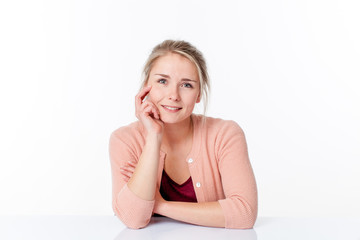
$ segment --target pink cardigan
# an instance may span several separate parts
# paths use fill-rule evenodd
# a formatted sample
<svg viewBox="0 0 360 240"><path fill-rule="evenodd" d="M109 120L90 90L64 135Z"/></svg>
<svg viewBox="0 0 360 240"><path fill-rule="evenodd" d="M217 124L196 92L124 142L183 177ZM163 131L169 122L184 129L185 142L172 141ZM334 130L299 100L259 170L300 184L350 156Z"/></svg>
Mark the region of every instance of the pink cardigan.
<svg viewBox="0 0 360 240"><path fill-rule="evenodd" d="M188 164L198 202L219 201L225 217L225 228L253 228L257 215L257 188L255 179L248 155L246 140L243 131L235 121L206 117L205 124L202 124L202 115L192 114L194 127L193 144L192 149L186 160ZM115 130L111 135L109 146L110 158L112 173L112 205L114 212L127 227L136 229L145 227L149 222L152 215L155 201L144 200L135 195L127 186L126 182L121 178L120 167L130 160L138 161L145 143L145 138L142 124L138 121ZM163 166L166 153L160 149L160 157L157 183L160 187Z"/></svg>

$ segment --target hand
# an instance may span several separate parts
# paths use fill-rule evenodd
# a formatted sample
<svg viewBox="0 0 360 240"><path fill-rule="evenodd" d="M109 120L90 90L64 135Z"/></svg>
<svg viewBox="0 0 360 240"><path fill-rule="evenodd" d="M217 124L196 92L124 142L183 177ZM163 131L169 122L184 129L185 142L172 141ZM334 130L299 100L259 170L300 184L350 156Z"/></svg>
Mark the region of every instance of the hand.
<svg viewBox="0 0 360 240"><path fill-rule="evenodd" d="M123 180L126 182L128 182L135 170L137 164L136 162L132 160L133 161L128 161L125 165L121 166L120 169L122 176Z"/></svg>
<svg viewBox="0 0 360 240"><path fill-rule="evenodd" d="M152 133L163 136L162 135L164 126L164 124L160 118L160 113L157 107L149 100L142 101L144 100L144 99L149 93L152 87L153 86L148 86L144 88L136 95L135 100L136 116L143 124L148 133Z"/></svg>

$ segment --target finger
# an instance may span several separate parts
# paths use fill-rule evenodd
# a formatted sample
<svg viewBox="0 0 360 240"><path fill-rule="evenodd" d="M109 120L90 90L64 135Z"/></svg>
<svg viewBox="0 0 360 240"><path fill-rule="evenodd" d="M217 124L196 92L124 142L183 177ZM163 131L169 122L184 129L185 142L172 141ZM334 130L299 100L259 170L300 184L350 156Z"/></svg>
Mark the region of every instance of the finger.
<svg viewBox="0 0 360 240"><path fill-rule="evenodd" d="M151 107L150 105L146 107L143 112L146 117L150 116L151 118L150 114L151 116L152 110L152 105Z"/></svg>
<svg viewBox="0 0 360 240"><path fill-rule="evenodd" d="M138 119L140 114L147 105L147 104L146 102L142 103L141 103L141 100L139 100L140 101L139 103L138 100L137 100L136 99L136 103L135 106L136 104L135 110L136 116Z"/></svg>
<svg viewBox="0 0 360 240"><path fill-rule="evenodd" d="M148 105L149 107L149 103L145 101L145 102L140 105L140 106L136 108L136 116L139 120L140 119L140 115L144 112L144 110Z"/></svg>
<svg viewBox="0 0 360 240"><path fill-rule="evenodd" d="M128 164L133 167L135 168L137 164L133 161L128 161Z"/></svg>
<svg viewBox="0 0 360 240"><path fill-rule="evenodd" d="M146 116L150 115L151 109L152 107L153 109L153 104L151 102L145 101L141 106L139 113L140 116L143 113L145 113Z"/></svg>
<svg viewBox="0 0 360 240"><path fill-rule="evenodd" d="M148 87L144 87L136 96L135 99L135 103L136 107L139 107L141 104L146 95L150 92L152 86L146 86Z"/></svg>
<svg viewBox="0 0 360 240"><path fill-rule="evenodd" d="M121 171L122 176L124 176L128 178L130 178L131 177L133 173L131 172L129 172L125 170L123 171Z"/></svg>
<svg viewBox="0 0 360 240"><path fill-rule="evenodd" d="M144 91L141 97L142 102L148 95L151 90L152 86L151 87L150 85L146 87L142 90Z"/></svg>
<svg viewBox="0 0 360 240"><path fill-rule="evenodd" d="M131 178L132 174L133 173L127 173L125 174L122 175L128 178Z"/></svg>
<svg viewBox="0 0 360 240"><path fill-rule="evenodd" d="M148 105L151 106L151 113L154 118L159 119L159 114L158 109L153 103L149 102Z"/></svg>
<svg viewBox="0 0 360 240"><path fill-rule="evenodd" d="M135 169L134 167L129 165L130 166L125 166L124 169L125 170L129 172L132 172L133 173Z"/></svg>
<svg viewBox="0 0 360 240"><path fill-rule="evenodd" d="M153 114L156 119L159 119L159 115L157 109L155 108L152 109Z"/></svg>
<svg viewBox="0 0 360 240"><path fill-rule="evenodd" d="M144 110L147 106L151 106L152 108L151 110L152 114L154 117L155 118L159 119L160 116L158 115L160 114L159 110L156 106L156 105L151 102L150 102L146 100L142 105L144 105Z"/></svg>
<svg viewBox="0 0 360 240"><path fill-rule="evenodd" d="M140 110L141 112L143 110L148 106L152 104L151 102L145 100L141 105Z"/></svg>
<svg viewBox="0 0 360 240"><path fill-rule="evenodd" d="M125 166L121 167L122 172L126 172L133 173L135 169L134 167L130 166Z"/></svg>
<svg viewBox="0 0 360 240"><path fill-rule="evenodd" d="M122 178L128 179L133 175L125 174L120 175L122 176Z"/></svg>
<svg viewBox="0 0 360 240"><path fill-rule="evenodd" d="M152 86L149 85L149 86L144 87L137 95L138 99L140 99L142 101L150 91L151 90Z"/></svg>
<svg viewBox="0 0 360 240"><path fill-rule="evenodd" d="M156 110L157 119L160 120L160 113L157 107Z"/></svg>
<svg viewBox="0 0 360 240"><path fill-rule="evenodd" d="M143 102L143 100L148 93L150 92L151 86L148 86L144 88L135 96L135 114L138 119L139 117L139 110Z"/></svg>
<svg viewBox="0 0 360 240"><path fill-rule="evenodd" d="M122 179L126 182L128 182L130 178L126 176L122 176Z"/></svg>

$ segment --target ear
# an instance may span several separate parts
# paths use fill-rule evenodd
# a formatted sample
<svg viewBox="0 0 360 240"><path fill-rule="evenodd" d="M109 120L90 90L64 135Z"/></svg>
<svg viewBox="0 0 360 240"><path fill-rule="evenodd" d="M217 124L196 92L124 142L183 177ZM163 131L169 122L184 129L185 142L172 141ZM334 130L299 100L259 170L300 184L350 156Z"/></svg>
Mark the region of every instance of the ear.
<svg viewBox="0 0 360 240"><path fill-rule="evenodd" d="M199 103L201 99L201 95L200 92L196 101L196 103Z"/></svg>

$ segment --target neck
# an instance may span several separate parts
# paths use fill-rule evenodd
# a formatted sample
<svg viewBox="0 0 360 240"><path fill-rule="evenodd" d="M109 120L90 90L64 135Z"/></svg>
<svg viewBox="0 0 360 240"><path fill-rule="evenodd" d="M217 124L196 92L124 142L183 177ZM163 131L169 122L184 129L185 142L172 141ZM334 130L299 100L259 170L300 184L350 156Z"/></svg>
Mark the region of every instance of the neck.
<svg viewBox="0 0 360 240"><path fill-rule="evenodd" d="M190 117L179 123L171 124L165 124L164 126L164 130L162 144L164 148L165 149L169 150L174 148L178 145L185 142L186 140L191 139L192 139L193 131L193 125L191 117Z"/></svg>

